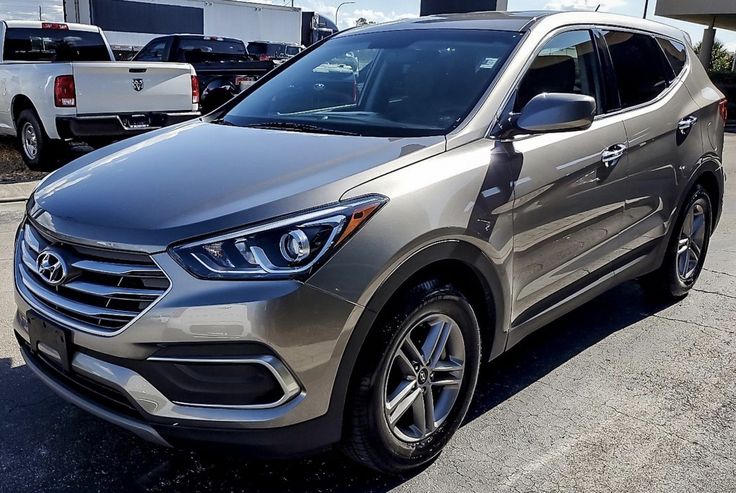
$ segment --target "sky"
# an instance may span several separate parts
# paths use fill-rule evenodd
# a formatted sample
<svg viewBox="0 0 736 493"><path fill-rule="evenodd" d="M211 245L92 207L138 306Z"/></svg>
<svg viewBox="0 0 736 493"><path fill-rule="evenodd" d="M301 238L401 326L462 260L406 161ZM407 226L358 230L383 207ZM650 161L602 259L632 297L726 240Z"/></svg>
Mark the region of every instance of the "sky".
<svg viewBox="0 0 736 493"><path fill-rule="evenodd" d="M340 9L338 21L340 29L353 26L358 18L365 17L368 21L383 22L397 19L419 16L420 0L355 0L354 4L343 5ZM601 11L641 17L645 0L508 0L508 10L547 10L594 9L599 3ZM44 15L44 20L63 20L62 0L0 0L0 19L37 19L39 4ZM344 0L294 0L294 5L305 10L314 10L334 20L336 7ZM703 26L654 16L656 0L650 0L648 17L675 26L688 32L695 43L702 38ZM723 42L730 51L736 51L736 33L719 29L716 37ZM264 3L287 4L292 0L256 0Z"/></svg>

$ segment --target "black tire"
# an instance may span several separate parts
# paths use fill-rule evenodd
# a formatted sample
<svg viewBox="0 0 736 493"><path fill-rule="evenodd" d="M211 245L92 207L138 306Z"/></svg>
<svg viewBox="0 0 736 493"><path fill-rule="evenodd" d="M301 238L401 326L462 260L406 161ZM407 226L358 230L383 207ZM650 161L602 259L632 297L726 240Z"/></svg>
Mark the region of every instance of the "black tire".
<svg viewBox="0 0 736 493"><path fill-rule="evenodd" d="M696 185L684 203L674 227L663 262L659 269L641 279L643 286L649 295L661 299L678 299L684 297L692 288L696 282L702 270L708 249L712 230L712 207L710 197L704 187L700 185ZM692 268L688 269L692 274L686 277L681 276L678 267L684 264L677 250L685 247L679 243L683 241L683 226L691 211L695 205L703 209L702 218L703 238L696 264Z"/></svg>
<svg viewBox="0 0 736 493"><path fill-rule="evenodd" d="M21 111L15 123L17 134L17 146L23 160L30 170L46 170L54 163L58 146L47 135L44 130L36 113L31 109L26 109ZM35 152L32 152L34 145L24 142L28 136L27 128L35 138Z"/></svg>
<svg viewBox="0 0 736 493"><path fill-rule="evenodd" d="M436 281L430 281L421 284L407 295L387 316L380 319L361 353L351 385L345 421L344 451L353 460L383 473L398 474L418 468L436 458L461 424L468 410L477 381L481 356L481 343L479 326L472 307L464 296L451 286L443 285ZM459 328L464 349L464 368L454 403L446 407L444 420L426 437L410 442L400 439L389 425L384 397L387 391L387 384L397 348L405 342L405 336L418 327L417 323L436 315L449 317L456 322L454 331ZM428 392L433 393L433 387L430 382Z"/></svg>

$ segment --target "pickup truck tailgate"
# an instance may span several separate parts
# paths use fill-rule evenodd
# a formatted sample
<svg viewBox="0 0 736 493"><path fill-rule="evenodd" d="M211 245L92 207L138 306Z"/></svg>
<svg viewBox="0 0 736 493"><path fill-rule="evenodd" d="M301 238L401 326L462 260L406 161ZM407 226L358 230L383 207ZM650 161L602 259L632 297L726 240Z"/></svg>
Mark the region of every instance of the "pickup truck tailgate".
<svg viewBox="0 0 736 493"><path fill-rule="evenodd" d="M115 62L77 62L72 65L75 83L78 114L130 113L135 112L164 112L193 111L192 100L191 77L193 71L190 65L179 63Z"/></svg>

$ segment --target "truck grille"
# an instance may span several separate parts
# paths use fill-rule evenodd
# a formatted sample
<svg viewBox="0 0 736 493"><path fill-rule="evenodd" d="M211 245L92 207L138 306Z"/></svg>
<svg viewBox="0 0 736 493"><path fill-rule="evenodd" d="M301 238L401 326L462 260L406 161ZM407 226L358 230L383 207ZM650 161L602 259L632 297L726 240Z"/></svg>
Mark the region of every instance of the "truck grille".
<svg viewBox="0 0 736 493"><path fill-rule="evenodd" d="M117 331L129 323L150 305L165 293L169 286L169 280L148 255L91 248L67 243L55 239L26 222L19 235L16 248L16 284L29 303L44 315L64 325L86 331L108 333ZM57 285L50 283L40 275L37 266L39 254L51 246L55 254L63 258L67 272L66 280Z"/></svg>

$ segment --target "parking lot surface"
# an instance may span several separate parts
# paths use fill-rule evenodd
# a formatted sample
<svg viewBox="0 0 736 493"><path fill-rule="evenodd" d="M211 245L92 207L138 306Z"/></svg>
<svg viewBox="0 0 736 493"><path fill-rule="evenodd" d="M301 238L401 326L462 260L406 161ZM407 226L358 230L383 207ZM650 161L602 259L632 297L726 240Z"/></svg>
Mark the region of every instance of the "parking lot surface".
<svg viewBox="0 0 736 493"><path fill-rule="evenodd" d="M12 246L15 228L22 216L22 204L0 204L0 491L349 491L606 491L645 492L736 491L736 136L727 136L726 167L730 176L721 223L712 240L704 271L694 291L678 304L662 305L646 300L637 282L626 283L546 327L482 370L475 399L466 422L436 462L410 478L384 477L354 465L333 452L302 461L262 463L235 456L166 450L149 444L62 401L35 378L22 361L10 326L13 313Z"/></svg>

